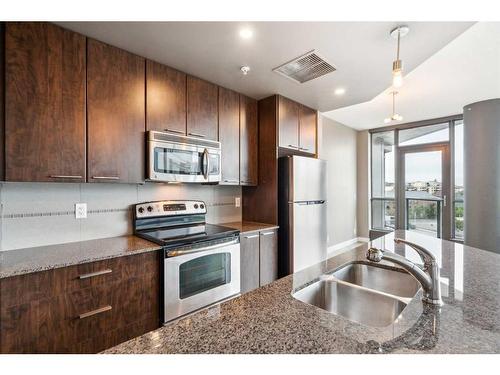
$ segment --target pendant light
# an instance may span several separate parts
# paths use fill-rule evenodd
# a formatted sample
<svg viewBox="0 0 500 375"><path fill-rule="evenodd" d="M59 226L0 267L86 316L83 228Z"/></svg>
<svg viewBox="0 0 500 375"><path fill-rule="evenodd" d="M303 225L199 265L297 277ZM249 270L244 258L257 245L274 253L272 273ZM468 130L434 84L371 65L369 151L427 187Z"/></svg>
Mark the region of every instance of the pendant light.
<svg viewBox="0 0 500 375"><path fill-rule="evenodd" d="M392 122L393 121L402 121L403 119L403 117L399 114L396 113L395 106L395 98L398 93L397 91L393 91L390 93L392 96L392 113L391 117L384 119L384 123L386 123L387 124Z"/></svg>
<svg viewBox="0 0 500 375"><path fill-rule="evenodd" d="M401 25L392 30L391 30L390 34L392 37L397 39L397 49L396 60L393 61L392 68L392 86L395 88L400 88L403 84L403 80L402 61L400 58L400 39L408 34L409 30L409 27L405 25Z"/></svg>

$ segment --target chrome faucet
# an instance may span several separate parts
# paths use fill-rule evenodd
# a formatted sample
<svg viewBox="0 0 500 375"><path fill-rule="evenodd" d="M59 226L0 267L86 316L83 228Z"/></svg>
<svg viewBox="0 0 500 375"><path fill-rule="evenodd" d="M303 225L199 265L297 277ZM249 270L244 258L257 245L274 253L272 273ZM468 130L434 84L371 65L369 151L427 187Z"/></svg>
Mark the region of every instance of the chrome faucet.
<svg viewBox="0 0 500 375"><path fill-rule="evenodd" d="M423 289L424 293L422 301L434 305L442 305L440 289L439 268L435 256L426 249L418 245L396 237L394 240L396 244L403 243L413 248L420 256L424 263L423 269L418 266L406 258L397 254L383 251L372 246L367 252L366 257L369 261L378 262L385 260L398 265L405 269L409 273L420 283Z"/></svg>

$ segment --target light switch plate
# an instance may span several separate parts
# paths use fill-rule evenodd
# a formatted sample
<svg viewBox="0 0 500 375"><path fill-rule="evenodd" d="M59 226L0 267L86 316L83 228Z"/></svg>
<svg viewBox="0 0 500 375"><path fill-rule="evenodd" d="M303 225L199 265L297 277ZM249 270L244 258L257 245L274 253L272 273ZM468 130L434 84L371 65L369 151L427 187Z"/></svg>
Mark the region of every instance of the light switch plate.
<svg viewBox="0 0 500 375"><path fill-rule="evenodd" d="M80 219L87 218L87 204L85 203L76 203L75 206L75 217L76 219Z"/></svg>
<svg viewBox="0 0 500 375"><path fill-rule="evenodd" d="M240 207L241 203L241 198L239 197L235 197L235 207Z"/></svg>

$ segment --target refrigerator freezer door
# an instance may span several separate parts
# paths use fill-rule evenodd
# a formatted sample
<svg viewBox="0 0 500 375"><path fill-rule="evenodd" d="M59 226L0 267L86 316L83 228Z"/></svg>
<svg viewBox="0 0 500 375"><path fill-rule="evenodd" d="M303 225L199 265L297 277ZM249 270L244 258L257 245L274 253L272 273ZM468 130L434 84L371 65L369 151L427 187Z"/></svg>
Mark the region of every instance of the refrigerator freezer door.
<svg viewBox="0 0 500 375"><path fill-rule="evenodd" d="M304 203L290 203L293 221L291 221L293 237L292 243L293 253L293 273L325 260L327 256L327 217L326 202L323 203L310 204Z"/></svg>
<svg viewBox="0 0 500 375"><path fill-rule="evenodd" d="M290 190L289 201L297 202L304 201L326 200L326 161L307 157L293 156L290 161L291 163Z"/></svg>

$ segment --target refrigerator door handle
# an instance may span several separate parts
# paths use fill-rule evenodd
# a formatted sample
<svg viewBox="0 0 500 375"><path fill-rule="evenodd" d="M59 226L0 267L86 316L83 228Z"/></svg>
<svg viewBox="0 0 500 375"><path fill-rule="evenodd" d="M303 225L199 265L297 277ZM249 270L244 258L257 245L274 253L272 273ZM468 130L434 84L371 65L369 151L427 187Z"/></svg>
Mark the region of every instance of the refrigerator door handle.
<svg viewBox="0 0 500 375"><path fill-rule="evenodd" d="M316 200L314 201L307 201L291 202L288 203L295 203L299 205L308 205L323 204L327 201L323 200Z"/></svg>

